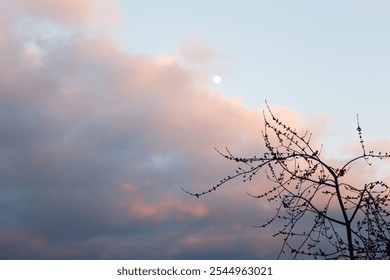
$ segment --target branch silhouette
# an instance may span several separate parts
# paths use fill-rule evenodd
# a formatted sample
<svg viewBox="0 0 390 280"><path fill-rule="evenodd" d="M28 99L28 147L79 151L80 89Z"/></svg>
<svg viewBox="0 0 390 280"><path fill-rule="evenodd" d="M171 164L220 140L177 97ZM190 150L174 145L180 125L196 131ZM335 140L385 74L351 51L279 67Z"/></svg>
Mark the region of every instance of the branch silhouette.
<svg viewBox="0 0 390 280"><path fill-rule="evenodd" d="M344 181L346 174L352 169L352 163L363 160L371 167L370 159L390 159L390 154L372 151L366 152L359 120L357 115L357 129L362 153L346 162L341 168L337 168L324 161L322 157L322 147L314 148L311 143L312 134L308 132L300 133L295 129L285 124L276 117L266 102L266 109L263 113L264 125L262 136L265 144L266 152L260 157L255 156L248 158L238 157L232 154L227 147L224 153L215 148L216 152L226 159L235 162L240 165L233 174L222 179L214 186L202 192L191 192L186 189L182 188L184 192L197 198L217 190L229 181L241 177L244 182L251 181L258 172L263 170L267 178L274 186L256 195L248 193L252 198L263 199L277 206L274 214L266 223L253 227L258 228L264 228L278 220L283 221L279 230L272 235L283 237L280 252L278 258L288 254L292 259L309 257L317 259L390 259L390 227L389 216L390 188L386 183L379 181L365 183L360 186L354 186Z"/></svg>

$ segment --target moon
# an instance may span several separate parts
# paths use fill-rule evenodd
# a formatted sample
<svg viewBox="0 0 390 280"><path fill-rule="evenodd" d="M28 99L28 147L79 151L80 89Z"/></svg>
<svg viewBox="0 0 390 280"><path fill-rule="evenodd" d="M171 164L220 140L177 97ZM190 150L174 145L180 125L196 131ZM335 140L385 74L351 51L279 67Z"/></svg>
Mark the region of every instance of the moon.
<svg viewBox="0 0 390 280"><path fill-rule="evenodd" d="M212 79L215 85L216 84L217 85L221 83L222 79L219 75L214 75Z"/></svg>

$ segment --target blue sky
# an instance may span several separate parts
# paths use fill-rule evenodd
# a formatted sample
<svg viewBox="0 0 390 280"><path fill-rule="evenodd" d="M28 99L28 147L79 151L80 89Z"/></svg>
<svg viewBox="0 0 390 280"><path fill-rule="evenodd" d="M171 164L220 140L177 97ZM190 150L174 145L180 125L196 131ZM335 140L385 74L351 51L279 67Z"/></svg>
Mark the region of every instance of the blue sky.
<svg viewBox="0 0 390 280"><path fill-rule="evenodd" d="M263 223L274 214L269 203L248 198L247 192L257 194L272 186L263 172L252 182L234 181L202 199L195 199L180 189L203 191L234 171L236 167L222 158L213 149L228 147L237 155L260 155L265 151L260 132L264 127L262 113L267 99L274 113L299 131L313 131L313 144L319 149L324 144L324 156L337 166L340 162L332 160L361 152L357 131L356 116L358 112L367 148L388 152L390 135L387 126L390 83L388 77L390 73L390 3L386 1L152 1L69 0L61 2L46 0L0 1L0 213L0 259L273 259L279 254L281 240L272 237L278 224L261 231L250 226ZM371 178L389 179L386 166L369 167L363 164L356 167L355 183ZM213 75L222 76L222 84L212 82Z"/></svg>

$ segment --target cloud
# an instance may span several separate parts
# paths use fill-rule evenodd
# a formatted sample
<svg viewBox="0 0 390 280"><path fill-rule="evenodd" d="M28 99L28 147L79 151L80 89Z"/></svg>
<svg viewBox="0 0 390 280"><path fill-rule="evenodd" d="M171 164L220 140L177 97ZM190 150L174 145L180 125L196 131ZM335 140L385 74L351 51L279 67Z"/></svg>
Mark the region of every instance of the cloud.
<svg viewBox="0 0 390 280"><path fill-rule="evenodd" d="M184 65L189 69L191 69L192 76L197 78L200 81L205 81L210 82L211 78L217 74L226 77L226 78L234 76L231 70L233 67L233 61L230 55L221 49L218 49L206 43L206 42L195 36L190 36L185 43L175 45L175 57Z"/></svg>
<svg viewBox="0 0 390 280"><path fill-rule="evenodd" d="M2 230L0 233L0 248L2 252L0 256L0 259L11 259L16 257L23 256L26 258L33 258L43 250L47 244L47 241L37 236L28 233L13 231Z"/></svg>
<svg viewBox="0 0 390 280"><path fill-rule="evenodd" d="M203 205L199 203L188 203L173 197L163 197L156 201L146 201L144 196L137 192L139 188L125 183L120 185L120 189L124 190L129 193L123 195L121 199L118 203L118 211L123 211L132 218L139 220L157 221L162 222L172 220L176 220L181 221L188 220L193 218L198 219L207 215L208 209Z"/></svg>
<svg viewBox="0 0 390 280"><path fill-rule="evenodd" d="M186 45L177 45L176 48L177 53L184 59L196 64L209 65L216 60L220 58L222 52L216 50L209 45L197 38L191 37L188 41Z"/></svg>
<svg viewBox="0 0 390 280"><path fill-rule="evenodd" d="M277 253L274 249L280 246L280 240L270 237L270 235L260 234L258 231L246 232L245 238L238 234L239 231L225 228L220 228L219 230L215 229L196 234L190 234L179 240L179 247L183 250L180 252L176 252L178 257L186 259L204 259L206 254L208 259L273 259ZM227 234L224 230L228 230Z"/></svg>
<svg viewBox="0 0 390 280"><path fill-rule="evenodd" d="M46 17L58 22L70 25L106 25L119 20L119 11L115 1L111 0L71 0L59 2L52 0L17 0L12 3L26 10L28 14L40 17Z"/></svg>

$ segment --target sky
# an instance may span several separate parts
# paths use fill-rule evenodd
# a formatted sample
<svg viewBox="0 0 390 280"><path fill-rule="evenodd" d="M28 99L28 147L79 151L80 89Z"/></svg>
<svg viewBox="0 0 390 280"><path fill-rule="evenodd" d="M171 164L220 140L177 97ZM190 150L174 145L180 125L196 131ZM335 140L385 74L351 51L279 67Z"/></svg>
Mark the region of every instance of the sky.
<svg viewBox="0 0 390 280"><path fill-rule="evenodd" d="M251 183L232 181L216 192L198 199L186 194L180 187L196 191L205 190L235 170L235 165L221 157L214 149L227 147L238 155L261 155L265 150L261 135L264 125L262 115L267 100L275 114L299 130L312 130L314 143L323 145L324 158L341 159L359 152L356 117L358 112L366 146L388 152L390 134L385 121L389 119L390 61L390 2L384 0L362 1L177 1L72 0L66 1L36 0L0 0L0 259L275 259L279 253L281 241L273 237L274 225L262 230L251 227L265 222L274 213L268 203L248 197L247 192L260 192L271 185L261 174ZM366 171L374 177L382 174L378 169ZM215 75L221 76L221 84L212 82Z"/></svg>

